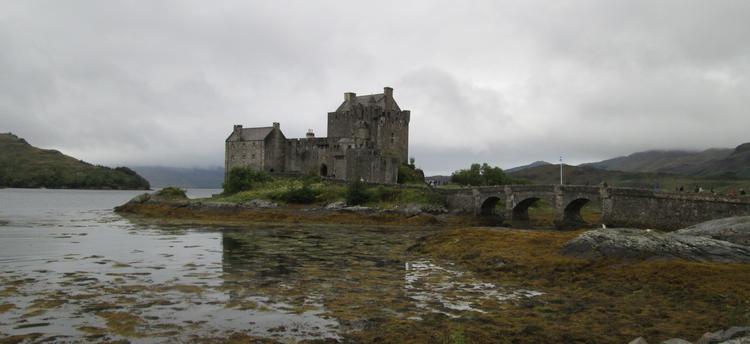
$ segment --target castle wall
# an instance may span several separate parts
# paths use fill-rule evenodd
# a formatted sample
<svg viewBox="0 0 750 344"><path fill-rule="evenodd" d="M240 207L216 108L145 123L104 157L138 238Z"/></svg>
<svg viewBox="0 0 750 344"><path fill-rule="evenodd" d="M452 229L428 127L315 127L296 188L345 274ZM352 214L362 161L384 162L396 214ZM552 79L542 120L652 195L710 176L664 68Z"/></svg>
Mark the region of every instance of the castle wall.
<svg viewBox="0 0 750 344"><path fill-rule="evenodd" d="M365 107L357 106L353 111L339 112L332 112L328 114L328 138L353 138L357 148L367 148L365 142L371 142L386 155L392 155L398 157L401 163L408 163L408 141L409 133L410 111L390 111L384 112L378 107Z"/></svg>
<svg viewBox="0 0 750 344"><path fill-rule="evenodd" d="M285 172L286 139L281 131L276 127L266 138L264 141L264 159L263 170L270 172Z"/></svg>
<svg viewBox="0 0 750 344"><path fill-rule="evenodd" d="M325 171L328 175L330 170L330 165L328 157L328 140L325 138L304 138L302 139L287 139L285 143L286 149L286 157L285 162L286 170L290 172L295 172L312 175L317 175L321 173L321 167L325 164Z"/></svg>
<svg viewBox="0 0 750 344"><path fill-rule="evenodd" d="M227 174L233 167L246 167L258 170L262 170L264 166L264 162L266 157L264 153L265 149L265 142L261 140L255 141L227 141L225 145L225 170Z"/></svg>

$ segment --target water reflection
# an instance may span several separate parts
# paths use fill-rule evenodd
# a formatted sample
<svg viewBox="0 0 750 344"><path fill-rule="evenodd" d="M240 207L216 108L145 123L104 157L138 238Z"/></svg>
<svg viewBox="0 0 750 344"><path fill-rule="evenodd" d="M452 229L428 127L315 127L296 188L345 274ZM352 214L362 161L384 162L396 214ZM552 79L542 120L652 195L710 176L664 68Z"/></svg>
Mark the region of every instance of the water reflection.
<svg viewBox="0 0 750 344"><path fill-rule="evenodd" d="M452 266L441 266L408 252L407 248L431 229L336 226L270 226L234 228L165 225L124 219L110 212L111 206L122 202L131 196L113 192L98 193L67 191L29 193L0 190L0 300L0 336L37 334L35 340L68 340L105 341L125 338L135 342L150 342L166 338L184 342L206 337L221 337L236 333L285 341L312 339L340 339L344 333L370 328L374 322L393 317L417 322L429 313L442 313L454 317L491 311L500 303L511 299L535 296L535 292L507 289L487 283Z"/></svg>

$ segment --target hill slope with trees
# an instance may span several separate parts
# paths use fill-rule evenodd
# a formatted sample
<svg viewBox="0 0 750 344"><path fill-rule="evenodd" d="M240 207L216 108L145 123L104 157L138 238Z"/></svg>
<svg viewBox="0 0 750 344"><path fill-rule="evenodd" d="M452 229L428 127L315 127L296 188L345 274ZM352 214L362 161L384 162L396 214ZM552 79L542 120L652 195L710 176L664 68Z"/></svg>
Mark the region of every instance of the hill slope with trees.
<svg viewBox="0 0 750 344"><path fill-rule="evenodd" d="M134 171L126 167L111 168L103 166L96 166L63 154L59 151L42 149L33 146L24 140L10 133L0 134L0 187L35 188L115 189L150 189L149 182Z"/></svg>

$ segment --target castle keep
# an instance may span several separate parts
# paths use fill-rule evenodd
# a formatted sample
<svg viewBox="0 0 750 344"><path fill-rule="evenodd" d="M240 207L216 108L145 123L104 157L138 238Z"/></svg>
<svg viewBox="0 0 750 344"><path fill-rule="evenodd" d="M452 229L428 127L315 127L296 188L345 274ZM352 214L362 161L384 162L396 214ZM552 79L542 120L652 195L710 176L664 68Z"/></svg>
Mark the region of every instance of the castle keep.
<svg viewBox="0 0 750 344"><path fill-rule="evenodd" d="M245 128L241 125L234 125L234 129L226 140L225 153L225 167L227 172L236 167L248 167L256 170L274 173L296 173L314 175L342 180L362 180L378 183L396 183L399 165L408 163L408 139L410 116L410 110L401 110L393 97L393 88L385 87L383 93L359 96L354 93L345 93L343 103L333 112L328 112L327 137L317 137L309 130L305 138L288 139L281 130L279 122L269 127Z"/></svg>

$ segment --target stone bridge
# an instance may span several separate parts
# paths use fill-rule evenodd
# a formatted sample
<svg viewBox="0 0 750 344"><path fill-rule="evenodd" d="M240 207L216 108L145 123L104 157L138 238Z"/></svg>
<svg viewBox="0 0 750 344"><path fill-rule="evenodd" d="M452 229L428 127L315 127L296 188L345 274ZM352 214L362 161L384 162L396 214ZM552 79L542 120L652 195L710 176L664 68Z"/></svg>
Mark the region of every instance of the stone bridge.
<svg viewBox="0 0 750 344"><path fill-rule="evenodd" d="M529 221L529 207L537 201L542 200L555 209L555 225L559 228L568 228L579 227L586 224L581 215L581 209L590 202L601 206L601 223L611 227L629 227L663 229L668 230L681 228L712 219L742 215L750 215L750 198L746 197L741 198L702 193L684 193L658 192L642 189L609 187L605 185L595 186L560 185L506 185L506 186L466 188L440 191L446 195L448 206L451 210L456 210L481 216L500 216L506 221ZM501 209L497 204L504 205Z"/></svg>

